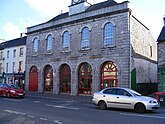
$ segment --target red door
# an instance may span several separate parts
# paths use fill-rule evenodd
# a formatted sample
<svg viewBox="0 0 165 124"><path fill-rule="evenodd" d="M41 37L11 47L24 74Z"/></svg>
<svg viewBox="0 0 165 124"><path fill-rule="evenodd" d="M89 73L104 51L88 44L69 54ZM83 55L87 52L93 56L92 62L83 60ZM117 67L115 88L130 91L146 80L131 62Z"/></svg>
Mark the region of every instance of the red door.
<svg viewBox="0 0 165 124"><path fill-rule="evenodd" d="M36 67L32 67L32 68L29 74L29 91L38 91L38 72Z"/></svg>

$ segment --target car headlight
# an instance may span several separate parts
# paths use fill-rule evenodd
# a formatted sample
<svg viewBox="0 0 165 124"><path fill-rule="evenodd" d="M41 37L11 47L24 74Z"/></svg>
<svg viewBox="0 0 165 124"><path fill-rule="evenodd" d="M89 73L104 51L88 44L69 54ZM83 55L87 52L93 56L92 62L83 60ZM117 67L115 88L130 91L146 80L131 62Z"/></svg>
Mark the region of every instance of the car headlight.
<svg viewBox="0 0 165 124"><path fill-rule="evenodd" d="M156 101L152 100L150 101L148 102L150 103L158 103Z"/></svg>
<svg viewBox="0 0 165 124"><path fill-rule="evenodd" d="M11 93L15 93L15 91L14 90L10 90Z"/></svg>

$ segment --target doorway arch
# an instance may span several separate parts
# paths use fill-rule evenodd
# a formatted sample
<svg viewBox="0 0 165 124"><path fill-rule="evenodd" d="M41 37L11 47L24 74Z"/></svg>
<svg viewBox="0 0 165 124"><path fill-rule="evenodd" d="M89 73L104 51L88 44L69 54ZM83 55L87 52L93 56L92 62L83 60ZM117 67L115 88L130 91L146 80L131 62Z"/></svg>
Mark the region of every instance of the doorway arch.
<svg viewBox="0 0 165 124"><path fill-rule="evenodd" d="M92 92L92 69L91 65L85 62L85 63L80 64L78 72L78 94L91 94Z"/></svg>
<svg viewBox="0 0 165 124"><path fill-rule="evenodd" d="M53 69L50 65L46 65L44 69L44 91L53 92Z"/></svg>
<svg viewBox="0 0 165 124"><path fill-rule="evenodd" d="M101 90L107 87L117 87L118 85L118 70L116 64L110 61L106 62L104 62L101 67L101 79L100 83L101 81L100 88Z"/></svg>
<svg viewBox="0 0 165 124"><path fill-rule="evenodd" d="M65 64L61 65L60 72L60 93L71 93L71 71L69 66L70 65Z"/></svg>
<svg viewBox="0 0 165 124"><path fill-rule="evenodd" d="M30 70L29 77L29 91L38 91L38 68L36 66L32 66Z"/></svg>

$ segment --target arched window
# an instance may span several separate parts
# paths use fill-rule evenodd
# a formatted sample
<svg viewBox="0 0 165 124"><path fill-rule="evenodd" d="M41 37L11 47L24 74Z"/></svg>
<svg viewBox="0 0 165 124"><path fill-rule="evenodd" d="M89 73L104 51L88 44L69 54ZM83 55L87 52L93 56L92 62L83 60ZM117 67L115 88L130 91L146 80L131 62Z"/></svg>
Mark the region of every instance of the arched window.
<svg viewBox="0 0 165 124"><path fill-rule="evenodd" d="M71 72L70 68L67 64L63 64L61 67L60 72L60 92L63 93L71 93Z"/></svg>
<svg viewBox="0 0 165 124"><path fill-rule="evenodd" d="M83 27L82 34L82 38L81 45L81 49L84 49L89 48L90 36L89 28L85 27L84 29Z"/></svg>
<svg viewBox="0 0 165 124"><path fill-rule="evenodd" d="M104 45L105 47L109 46L113 46L114 44L114 28L112 24L113 23L107 23L104 28Z"/></svg>
<svg viewBox="0 0 165 124"><path fill-rule="evenodd" d="M101 67L101 89L100 87L101 90L107 87L116 87L118 84L118 70L116 64L110 61L108 62L103 63L103 65Z"/></svg>
<svg viewBox="0 0 165 124"><path fill-rule="evenodd" d="M82 63L79 68L78 75L79 76L78 79L79 83L78 81L78 93L81 94L91 94L92 92L92 69L90 64L86 63Z"/></svg>
<svg viewBox="0 0 165 124"><path fill-rule="evenodd" d="M53 40L52 35L48 35L47 39L46 48L46 52L49 52L47 53L52 52L52 50Z"/></svg>
<svg viewBox="0 0 165 124"><path fill-rule="evenodd" d="M70 49L70 35L68 31L65 31L63 35L63 50L67 50L66 51Z"/></svg>
<svg viewBox="0 0 165 124"><path fill-rule="evenodd" d="M37 36L35 39L34 37L33 44L33 54L38 54L38 52L39 42Z"/></svg>
<svg viewBox="0 0 165 124"><path fill-rule="evenodd" d="M48 66L45 66L44 71L44 91L48 91L52 92L53 90L53 69L50 65L46 65Z"/></svg>

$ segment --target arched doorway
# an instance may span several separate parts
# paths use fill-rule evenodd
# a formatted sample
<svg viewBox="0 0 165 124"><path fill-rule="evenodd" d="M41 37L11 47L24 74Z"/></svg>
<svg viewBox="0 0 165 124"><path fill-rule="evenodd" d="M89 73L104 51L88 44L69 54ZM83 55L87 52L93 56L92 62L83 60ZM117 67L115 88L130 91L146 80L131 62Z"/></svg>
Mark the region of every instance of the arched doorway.
<svg viewBox="0 0 165 124"><path fill-rule="evenodd" d="M30 70L29 77L29 91L38 91L38 70L36 66L32 66Z"/></svg>
<svg viewBox="0 0 165 124"><path fill-rule="evenodd" d="M67 64L63 64L60 69L60 93L71 93L71 72L70 68Z"/></svg>
<svg viewBox="0 0 165 124"><path fill-rule="evenodd" d="M44 91L53 92L53 70L51 66L50 65L46 65L48 66L45 66L44 73Z"/></svg>
<svg viewBox="0 0 165 124"><path fill-rule="evenodd" d="M116 64L110 61L108 62L103 63L103 65L101 67L101 84L100 88L101 90L107 87L117 87L118 83L118 70Z"/></svg>
<svg viewBox="0 0 165 124"><path fill-rule="evenodd" d="M82 63L79 68L78 73L78 82L79 80L78 85L78 93L81 94L91 94L92 92L92 69L90 64L86 63Z"/></svg>

